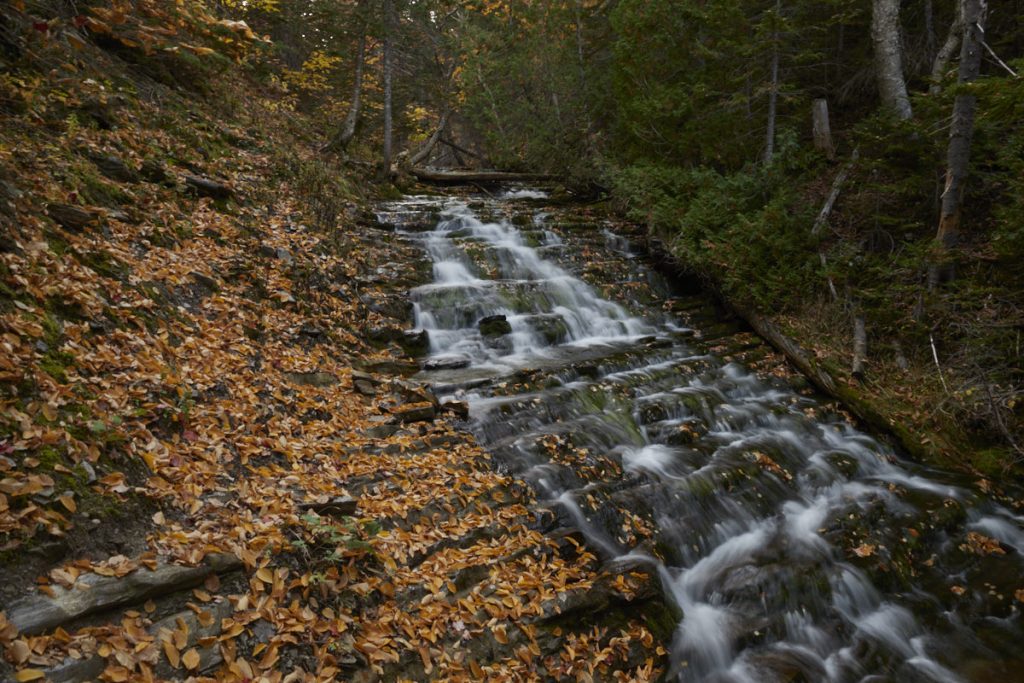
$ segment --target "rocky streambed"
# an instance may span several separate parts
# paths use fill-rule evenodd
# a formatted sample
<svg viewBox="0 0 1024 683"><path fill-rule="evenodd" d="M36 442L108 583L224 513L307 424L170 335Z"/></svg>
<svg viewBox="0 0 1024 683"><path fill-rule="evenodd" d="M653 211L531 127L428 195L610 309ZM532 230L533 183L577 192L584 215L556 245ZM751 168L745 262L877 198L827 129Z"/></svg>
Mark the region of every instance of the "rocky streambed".
<svg viewBox="0 0 1024 683"><path fill-rule="evenodd" d="M630 229L589 215L585 207L551 207L541 192L518 190L495 197L410 197L380 206L377 219L428 254L433 280L410 290L417 335L426 358L416 379L429 385L442 402L456 401L468 410L467 426L493 455L496 467L531 485L546 512L545 531L584 545L614 574L634 570L659 579L651 594L669 664L668 678L686 681L1024 681L1020 650L1024 596L1024 516L1017 501L956 475L909 462L884 442L858 429L841 407L821 397L755 335L723 317L706 295L669 284L630 243ZM590 609L599 623L602 602Z"/></svg>

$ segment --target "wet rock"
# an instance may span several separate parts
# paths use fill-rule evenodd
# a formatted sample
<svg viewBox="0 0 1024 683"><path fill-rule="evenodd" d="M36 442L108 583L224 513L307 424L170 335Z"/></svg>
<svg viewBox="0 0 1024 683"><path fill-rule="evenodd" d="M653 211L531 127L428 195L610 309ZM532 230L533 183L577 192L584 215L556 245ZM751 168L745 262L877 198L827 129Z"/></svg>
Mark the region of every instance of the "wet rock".
<svg viewBox="0 0 1024 683"><path fill-rule="evenodd" d="M224 200L232 198L235 194L233 189L223 181L219 181L200 176L192 175L185 175L184 180L186 185L190 191L197 195L211 198L217 200Z"/></svg>
<svg viewBox="0 0 1024 683"><path fill-rule="evenodd" d="M425 330L406 330L401 333L401 338L398 340L406 354L412 357L419 357L428 354L430 350L430 341L428 332Z"/></svg>
<svg viewBox="0 0 1024 683"><path fill-rule="evenodd" d="M80 207L65 204L55 203L48 205L46 210L47 214L62 227L73 232L79 232L96 223L100 218L100 213Z"/></svg>
<svg viewBox="0 0 1024 683"><path fill-rule="evenodd" d="M301 512L314 512L319 515L324 516L350 516L354 514L358 507L358 501L354 498L347 496L338 496L322 502L304 502L299 504L298 507Z"/></svg>
<svg viewBox="0 0 1024 683"><path fill-rule="evenodd" d="M512 328L505 315L493 315L485 317L479 321L478 327L482 336L487 337L497 337L512 333Z"/></svg>
<svg viewBox="0 0 1024 683"><path fill-rule="evenodd" d="M548 345L557 345L566 341L569 337L569 331L563 319L557 315L544 315L535 317L530 321L533 328L544 340Z"/></svg>
<svg viewBox="0 0 1024 683"><path fill-rule="evenodd" d="M323 372L284 372L284 378L291 383L303 386L326 387L336 385L339 381L337 377L332 374Z"/></svg>
<svg viewBox="0 0 1024 683"><path fill-rule="evenodd" d="M461 419L468 419L469 415L469 404L463 401L448 401L441 405L442 411L450 413Z"/></svg>
<svg viewBox="0 0 1024 683"><path fill-rule="evenodd" d="M401 405L391 410L394 421L404 424L433 421L436 417L436 408L432 403L428 402Z"/></svg>
<svg viewBox="0 0 1024 683"><path fill-rule="evenodd" d="M447 370L461 369L469 366L472 363L468 357L460 356L454 357L430 359L423 364L423 369L428 371Z"/></svg>

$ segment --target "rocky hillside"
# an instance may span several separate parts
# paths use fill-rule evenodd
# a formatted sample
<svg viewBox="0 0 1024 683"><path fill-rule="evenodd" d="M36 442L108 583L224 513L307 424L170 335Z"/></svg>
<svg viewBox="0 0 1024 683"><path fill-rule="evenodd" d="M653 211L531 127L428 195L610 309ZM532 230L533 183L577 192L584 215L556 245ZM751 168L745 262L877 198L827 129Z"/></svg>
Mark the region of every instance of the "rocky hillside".
<svg viewBox="0 0 1024 683"><path fill-rule="evenodd" d="M261 40L243 25L168 3L147 2L132 16L97 7L80 14L34 13L17 2L0 11L3 48L0 91L0 561L5 580L0 588L0 677L21 681L130 680L650 680L662 666L667 623L656 582L642 573L608 574L573 535L547 535L553 516L534 507L530 492L493 469L488 455L457 427L461 404L439 405L430 392L403 379L422 340L404 333L409 309L403 291L425 276L419 253L365 218L374 188L352 168L331 167L316 159L309 132L324 125L290 107L287 93L262 73Z"/></svg>

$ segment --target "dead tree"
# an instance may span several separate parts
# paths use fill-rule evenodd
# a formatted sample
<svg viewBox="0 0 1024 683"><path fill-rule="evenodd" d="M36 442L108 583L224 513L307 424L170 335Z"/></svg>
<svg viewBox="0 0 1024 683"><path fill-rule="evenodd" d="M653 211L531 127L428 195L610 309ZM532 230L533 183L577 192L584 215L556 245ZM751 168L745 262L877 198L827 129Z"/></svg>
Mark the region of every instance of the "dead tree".
<svg viewBox="0 0 1024 683"><path fill-rule="evenodd" d="M874 49L874 57L876 76L880 96L883 106L893 111L900 119L905 120L912 118L912 110L903 73L901 41L900 42L899 0L873 0L871 29Z"/></svg>
<svg viewBox="0 0 1024 683"><path fill-rule="evenodd" d="M947 166L945 184L941 199L940 217L936 238L944 257L948 257L948 252L956 247L960 239L962 204L965 182L967 176L977 103L975 94L968 88L961 88L954 101L952 122L947 152ZM962 0L963 16L963 33L958 78L960 86L968 85L979 77L984 38L984 26L987 13L987 0ZM930 289L940 281L949 279L952 275L951 265L935 263L930 270L928 282Z"/></svg>

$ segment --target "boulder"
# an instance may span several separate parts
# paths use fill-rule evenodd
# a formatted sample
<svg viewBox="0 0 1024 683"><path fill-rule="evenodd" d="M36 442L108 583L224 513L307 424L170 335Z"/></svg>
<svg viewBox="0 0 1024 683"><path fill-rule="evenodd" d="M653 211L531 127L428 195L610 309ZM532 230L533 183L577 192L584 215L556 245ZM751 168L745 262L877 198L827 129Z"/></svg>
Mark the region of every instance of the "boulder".
<svg viewBox="0 0 1024 683"><path fill-rule="evenodd" d="M430 341L428 332L425 330L403 330L399 343L407 355L413 357L418 357L426 355L430 350Z"/></svg>
<svg viewBox="0 0 1024 683"><path fill-rule="evenodd" d="M505 315L493 315L482 318L478 324L481 335L485 337L499 337L508 334L512 332L512 328Z"/></svg>

